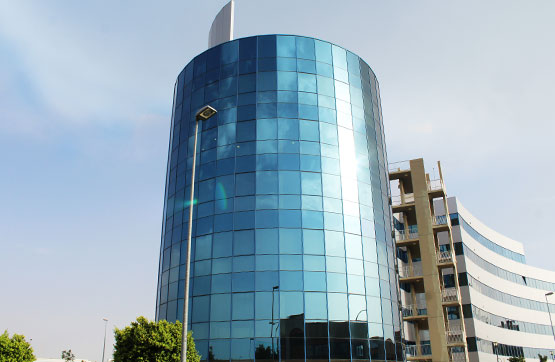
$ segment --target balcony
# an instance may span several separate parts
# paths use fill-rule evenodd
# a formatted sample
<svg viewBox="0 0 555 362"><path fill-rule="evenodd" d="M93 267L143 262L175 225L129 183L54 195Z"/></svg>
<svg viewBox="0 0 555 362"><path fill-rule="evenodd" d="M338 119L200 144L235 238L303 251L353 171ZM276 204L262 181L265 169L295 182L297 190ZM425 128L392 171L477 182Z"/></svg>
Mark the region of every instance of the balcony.
<svg viewBox="0 0 555 362"><path fill-rule="evenodd" d="M422 266L418 264L417 265L409 266L403 266L399 267L399 276L401 279L414 278L422 278Z"/></svg>
<svg viewBox="0 0 555 362"><path fill-rule="evenodd" d="M440 264L452 264L453 262L453 255L452 251L448 250L449 251L441 251L437 252L437 263Z"/></svg>
<svg viewBox="0 0 555 362"><path fill-rule="evenodd" d="M434 229L436 232L449 230L449 218L445 215L440 215L436 216L432 216L432 225Z"/></svg>
<svg viewBox="0 0 555 362"><path fill-rule="evenodd" d="M446 330L446 340L448 345L464 345L465 342L464 333L462 326L460 321L457 323L450 322L447 327Z"/></svg>
<svg viewBox="0 0 555 362"><path fill-rule="evenodd" d="M442 291L442 302L445 304L454 304L458 303L459 299L458 292L456 288L443 288Z"/></svg>
<svg viewBox="0 0 555 362"><path fill-rule="evenodd" d="M392 209L393 213L397 213L406 211L414 208L414 194L410 193L405 194L392 196L391 195L391 199Z"/></svg>
<svg viewBox="0 0 555 362"><path fill-rule="evenodd" d="M402 313L403 318L408 319L422 319L427 317L427 307L424 305L405 305L401 307Z"/></svg>
<svg viewBox="0 0 555 362"><path fill-rule="evenodd" d="M466 356L464 352L452 352L449 359L450 362L466 362Z"/></svg>
<svg viewBox="0 0 555 362"><path fill-rule="evenodd" d="M414 357L432 356L431 355L432 353L430 344L421 344L419 345L406 345L405 348L405 352L407 359L415 359Z"/></svg>
<svg viewBox="0 0 555 362"><path fill-rule="evenodd" d="M396 173L401 172L410 171L410 162L411 161L407 160L406 161L402 161L391 163L388 164L388 169L389 173Z"/></svg>
<svg viewBox="0 0 555 362"><path fill-rule="evenodd" d="M434 180L429 180L427 183L428 193L433 197L440 197L445 195L445 189L444 184L442 179L438 179Z"/></svg>
<svg viewBox="0 0 555 362"><path fill-rule="evenodd" d="M415 228L410 228L406 230L395 230L395 234L394 236L396 241L402 241L413 240L418 239L418 230Z"/></svg>

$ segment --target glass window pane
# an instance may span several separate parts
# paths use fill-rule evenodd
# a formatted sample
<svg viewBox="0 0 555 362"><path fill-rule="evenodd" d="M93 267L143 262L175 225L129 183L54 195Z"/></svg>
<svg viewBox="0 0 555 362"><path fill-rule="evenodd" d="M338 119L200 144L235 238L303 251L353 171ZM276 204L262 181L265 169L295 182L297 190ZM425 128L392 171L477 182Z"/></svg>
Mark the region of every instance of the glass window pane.
<svg viewBox="0 0 555 362"><path fill-rule="evenodd" d="M302 254L302 246L301 229L279 229L279 236L280 254Z"/></svg>
<svg viewBox="0 0 555 362"><path fill-rule="evenodd" d="M254 319L254 293L236 293L232 295L232 306L233 304L232 316L233 320L250 319Z"/></svg>
<svg viewBox="0 0 555 362"><path fill-rule="evenodd" d="M305 318L310 319L327 319L327 306L326 293L317 293L309 292L305 294L305 300L306 306L305 310L306 310Z"/></svg>
<svg viewBox="0 0 555 362"><path fill-rule="evenodd" d="M328 301L328 306L329 320L348 320L348 310L347 295L338 293L327 293Z"/></svg>

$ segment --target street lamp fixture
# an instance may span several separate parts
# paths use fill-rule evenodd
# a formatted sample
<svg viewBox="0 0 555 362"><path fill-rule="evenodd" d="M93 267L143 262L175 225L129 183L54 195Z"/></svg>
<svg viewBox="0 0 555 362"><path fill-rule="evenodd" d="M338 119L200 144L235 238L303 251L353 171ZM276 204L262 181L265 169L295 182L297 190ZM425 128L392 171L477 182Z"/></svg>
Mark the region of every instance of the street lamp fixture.
<svg viewBox="0 0 555 362"><path fill-rule="evenodd" d="M217 113L217 110L209 105L206 105L198 110L195 116L194 146L193 153L193 159L191 179L191 186L189 210L188 235L187 241L186 266L184 293L183 313L182 324L182 343L181 362L186 362L187 350L187 330L189 301L189 290L191 248L192 230L194 195L194 189L196 169L196 161L198 132L200 121L206 121Z"/></svg>

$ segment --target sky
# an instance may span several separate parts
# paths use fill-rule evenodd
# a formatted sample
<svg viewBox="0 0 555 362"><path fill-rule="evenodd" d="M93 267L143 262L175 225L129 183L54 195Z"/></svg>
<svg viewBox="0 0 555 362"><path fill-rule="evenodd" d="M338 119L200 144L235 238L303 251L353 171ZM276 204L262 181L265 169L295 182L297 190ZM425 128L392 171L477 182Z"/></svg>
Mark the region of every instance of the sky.
<svg viewBox="0 0 555 362"><path fill-rule="evenodd" d="M105 316L108 320L107 355L113 346L112 328L126 326L139 315L154 319L156 286L173 85L178 72L196 55L206 49L210 24L226 0L196 1L143 1L0 0L0 273L0 332L21 333L31 339L37 357L59 358L62 350L71 349L78 358L101 361ZM555 196L552 189L555 122L555 47L555 2L550 0L529 2L505 0L450 2L429 1L323 0L236 0L235 37L276 33L312 36L334 42L358 54L372 67L379 80L389 162L424 157L431 172L435 161L440 159L448 194L457 196L467 209L493 229L524 243L528 264L553 270L554 243L551 229Z"/></svg>

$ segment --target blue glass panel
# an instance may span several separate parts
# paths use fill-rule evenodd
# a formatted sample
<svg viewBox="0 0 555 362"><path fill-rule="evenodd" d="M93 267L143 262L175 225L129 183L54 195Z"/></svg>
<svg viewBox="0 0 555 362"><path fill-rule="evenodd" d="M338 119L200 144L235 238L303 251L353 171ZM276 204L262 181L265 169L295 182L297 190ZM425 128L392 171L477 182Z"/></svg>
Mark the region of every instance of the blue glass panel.
<svg viewBox="0 0 555 362"><path fill-rule="evenodd" d="M257 228L271 228L278 227L278 211L276 210L258 210L260 211L256 211L256 223L255 223Z"/></svg>
<svg viewBox="0 0 555 362"><path fill-rule="evenodd" d="M316 62L312 60L298 59L297 60L297 68L298 72L308 73L315 74L316 72ZM322 64L324 63L319 63Z"/></svg>
<svg viewBox="0 0 555 362"><path fill-rule="evenodd" d="M289 118L297 118L298 116L298 108L297 104L289 103L278 103L278 109L277 109L279 118L280 117Z"/></svg>
<svg viewBox="0 0 555 362"><path fill-rule="evenodd" d="M257 210L268 209L277 209L278 207L278 196L276 195L258 195L256 198L256 208Z"/></svg>
<svg viewBox="0 0 555 362"><path fill-rule="evenodd" d="M243 212L236 212L234 215L234 229L236 230L247 229L251 229L255 227L255 217L254 211L247 211Z"/></svg>
<svg viewBox="0 0 555 362"><path fill-rule="evenodd" d="M265 271L263 272L257 272L255 278L255 287L257 291L272 291L274 286L278 285L278 271Z"/></svg>
<svg viewBox="0 0 555 362"><path fill-rule="evenodd" d="M300 228L301 226L301 214L300 210L279 210L279 225L280 227L289 228Z"/></svg>
<svg viewBox="0 0 555 362"><path fill-rule="evenodd" d="M220 88L220 97L225 97L233 95L237 93L237 78L235 77L231 77L223 79L219 82Z"/></svg>
<svg viewBox="0 0 555 362"><path fill-rule="evenodd" d="M255 173L247 173L243 174L236 174L236 195L240 196L245 195L251 195L255 193Z"/></svg>
<svg viewBox="0 0 555 362"><path fill-rule="evenodd" d="M347 69L347 65L346 52L345 50L337 46L333 45L332 47L333 63L334 67L339 67L346 70Z"/></svg>
<svg viewBox="0 0 555 362"><path fill-rule="evenodd" d="M317 106L318 102L318 98L317 94L312 93L300 92L298 94L298 102L301 104L305 104L310 105Z"/></svg>
<svg viewBox="0 0 555 362"><path fill-rule="evenodd" d="M324 255L324 235L323 231L319 230L312 230L305 229L303 232L303 238L304 254L311 254ZM303 210L303 213L307 211Z"/></svg>
<svg viewBox="0 0 555 362"><path fill-rule="evenodd" d="M357 256L357 259L349 258L347 260L347 270L348 274L359 275L363 275L364 273L363 264L362 260L360 260L361 256Z"/></svg>
<svg viewBox="0 0 555 362"><path fill-rule="evenodd" d="M285 90L296 91L297 89L297 73L293 72L288 72L278 71L277 74L278 86L277 90Z"/></svg>
<svg viewBox="0 0 555 362"><path fill-rule="evenodd" d="M324 225L322 212L318 211L316 211L302 210L302 224L304 228L313 229L323 229Z"/></svg>
<svg viewBox="0 0 555 362"><path fill-rule="evenodd" d="M304 92L309 92L316 93L317 89L316 84L316 76L312 74L300 73L298 73L298 90ZM279 75L278 78L279 80Z"/></svg>
<svg viewBox="0 0 555 362"><path fill-rule="evenodd" d="M242 339L231 339L231 360L240 361L244 361L249 360L253 353L252 349L253 345L252 341L248 338Z"/></svg>
<svg viewBox="0 0 555 362"><path fill-rule="evenodd" d="M337 256L344 256L345 254L344 237L343 233L331 231L325 231L325 241L326 255Z"/></svg>
<svg viewBox="0 0 555 362"><path fill-rule="evenodd" d="M334 125L326 123L320 123L320 139L322 143L326 143L332 145L338 145L337 127Z"/></svg>
<svg viewBox="0 0 555 362"><path fill-rule="evenodd" d="M232 316L233 320L250 319L254 319L254 293L236 293L232 295Z"/></svg>
<svg viewBox="0 0 555 362"><path fill-rule="evenodd" d="M306 253L303 257L304 267L305 270L316 271L325 271L325 257L322 255L306 255Z"/></svg>
<svg viewBox="0 0 555 362"><path fill-rule="evenodd" d="M233 229L233 214L231 213L225 213L227 214L223 214L215 215L214 220L214 231L216 232L229 231ZM220 200L219 199L218 204L223 201L226 201L224 200Z"/></svg>
<svg viewBox="0 0 555 362"><path fill-rule="evenodd" d="M258 91L263 91L276 90L277 88L277 76L276 72L259 72L261 73L257 73L257 87Z"/></svg>
<svg viewBox="0 0 555 362"><path fill-rule="evenodd" d="M303 292L280 292L280 302L280 319L287 319L291 317L303 314Z"/></svg>
<svg viewBox="0 0 555 362"><path fill-rule="evenodd" d="M241 39L239 41L239 58L242 59L247 59L256 58L257 52L257 38L255 37L249 37L251 38L247 38Z"/></svg>
<svg viewBox="0 0 555 362"><path fill-rule="evenodd" d="M224 345L217 343L223 341L214 341L214 339L219 338L230 338L230 322L211 322L210 325L210 336L212 340L210 347L210 351L216 356L225 356L226 354L222 353L221 349L225 348L227 349L227 356L229 356L229 342Z"/></svg>
<svg viewBox="0 0 555 362"><path fill-rule="evenodd" d="M332 293L327 293L328 300L328 304L329 320L348 320L348 309L347 296L346 294Z"/></svg>
<svg viewBox="0 0 555 362"><path fill-rule="evenodd" d="M309 59L315 60L315 50L314 39L302 37L297 37L296 40L297 50L297 54L296 54L298 58Z"/></svg>
<svg viewBox="0 0 555 362"><path fill-rule="evenodd" d="M237 173L250 172L255 171L256 162L256 158L253 154L248 156L236 157L236 171Z"/></svg>
<svg viewBox="0 0 555 362"><path fill-rule="evenodd" d="M266 72L273 71L277 70L277 62L276 58L259 58L258 63L258 71L261 72Z"/></svg>
<svg viewBox="0 0 555 362"><path fill-rule="evenodd" d="M309 210L322 211L322 197L318 196L316 196L302 195L302 208L305 209Z"/></svg>
<svg viewBox="0 0 555 362"><path fill-rule="evenodd" d="M275 140L269 140L265 141L257 141L256 144L256 151L258 154L271 153L276 153L277 151L277 141Z"/></svg>
<svg viewBox="0 0 555 362"><path fill-rule="evenodd" d="M195 245L196 249L195 254L195 260L200 260L207 259L211 257L212 249L212 235L208 235L204 236L198 237L195 240ZM179 251L178 247L173 249ZM172 254L172 261L174 259ZM179 260L179 257L176 259Z"/></svg>
<svg viewBox="0 0 555 362"><path fill-rule="evenodd" d="M300 209L301 207L301 203L300 196L298 195L280 195L279 198L279 208L282 209Z"/></svg>
<svg viewBox="0 0 555 362"><path fill-rule="evenodd" d="M248 256L238 256L233 258L233 272L239 272L254 271L255 267L254 266L255 262L253 254Z"/></svg>
<svg viewBox="0 0 555 362"><path fill-rule="evenodd" d="M231 291L231 274L219 274L217 275L213 275L212 278L212 282L211 289L212 293L230 293Z"/></svg>
<svg viewBox="0 0 555 362"><path fill-rule="evenodd" d="M316 59L317 61L331 64L332 62L331 44L319 40L315 40L315 51Z"/></svg>
<svg viewBox="0 0 555 362"><path fill-rule="evenodd" d="M259 57L263 58L264 57L275 57L276 55L276 36L274 35L269 35L267 36L262 36L258 37L258 53Z"/></svg>
<svg viewBox="0 0 555 362"><path fill-rule="evenodd" d="M192 322L207 322L209 319L209 315L210 311L209 306L210 296L204 296L200 297L192 297Z"/></svg>
<svg viewBox="0 0 555 362"><path fill-rule="evenodd" d="M277 58L277 70L281 71L285 71L294 72L297 70L297 63L295 58L288 58L281 57Z"/></svg>
<svg viewBox="0 0 555 362"><path fill-rule="evenodd" d="M317 76L317 89L319 94L331 97L334 97L335 92L334 91L334 82L332 79L325 77L321 76Z"/></svg>
<svg viewBox="0 0 555 362"><path fill-rule="evenodd" d="M233 124L229 124L223 125L218 127L218 136L217 138L218 146L221 146L230 144L235 143L235 137L236 127L235 123L231 123Z"/></svg>
<svg viewBox="0 0 555 362"><path fill-rule="evenodd" d="M257 255L255 259L256 265L256 270L259 271L269 271L278 270L278 256L276 255ZM276 249L277 251L277 247L276 245Z"/></svg>
<svg viewBox="0 0 555 362"><path fill-rule="evenodd" d="M280 290L285 291L303 291L303 280L301 271L281 271L279 274L279 282Z"/></svg>
<svg viewBox="0 0 555 362"><path fill-rule="evenodd" d="M193 295L196 296L201 295L205 295L210 293L210 281L211 277L209 276L203 276L201 277L195 277L193 283ZM204 263L195 263L195 275L197 274L196 271L197 267L196 269L197 264L207 264L203 262ZM173 285L177 286L177 283L172 283L170 286L170 294L171 292L171 286ZM171 298L171 293L170 295L170 299L175 299L177 297L175 294L175 298Z"/></svg>
<svg viewBox="0 0 555 362"><path fill-rule="evenodd" d="M326 291L326 272L312 272L308 271L304 273L304 284L305 290L310 291Z"/></svg>
<svg viewBox="0 0 555 362"><path fill-rule="evenodd" d="M301 172L301 176L302 192L303 194L314 195L322 195L321 173Z"/></svg>
<svg viewBox="0 0 555 362"><path fill-rule="evenodd" d="M196 235L202 235L210 233L214 232L213 231L213 226L214 218L212 217L204 217L206 218L201 218L197 219L196 228Z"/></svg>
<svg viewBox="0 0 555 362"><path fill-rule="evenodd" d="M319 141L319 129L318 122L308 121L304 120L300 120L299 122L300 132L300 140L315 141Z"/></svg>
<svg viewBox="0 0 555 362"><path fill-rule="evenodd" d="M232 42L223 43L221 46L221 63L223 64L227 64L238 61L239 46L239 42L237 41L230 41Z"/></svg>
<svg viewBox="0 0 555 362"><path fill-rule="evenodd" d="M254 322L252 321L233 321L231 324L231 334L232 338L246 338L250 337L254 335Z"/></svg>
<svg viewBox="0 0 555 362"><path fill-rule="evenodd" d="M213 321L222 321L229 320L231 316L231 294L217 294L212 296L212 303L210 313L210 319Z"/></svg>
<svg viewBox="0 0 555 362"><path fill-rule="evenodd" d="M256 118L256 106L253 104L250 105L240 106L237 109L237 117L238 121L250 120ZM238 127L241 125L239 123Z"/></svg>
<svg viewBox="0 0 555 362"><path fill-rule="evenodd" d="M325 197L341 198L341 181L339 176L327 174L322 174L323 194Z"/></svg>
<svg viewBox="0 0 555 362"><path fill-rule="evenodd" d="M277 104L275 103L260 103L262 104L258 104L257 111L257 116L259 119L268 118L272 118L277 116Z"/></svg>
<svg viewBox="0 0 555 362"><path fill-rule="evenodd" d="M257 194L278 194L278 176L277 171L257 171L256 174L256 190Z"/></svg>
<svg viewBox="0 0 555 362"><path fill-rule="evenodd" d="M233 247L234 255L243 255L254 254L254 230L245 230L239 231L234 232Z"/></svg>
<svg viewBox="0 0 555 362"><path fill-rule="evenodd" d="M239 76L238 87L239 94L240 93L254 92L256 89L256 75L254 74L246 74L248 75L243 75Z"/></svg>
<svg viewBox="0 0 555 362"><path fill-rule="evenodd" d="M224 273L230 273L232 270L232 259L230 258L222 258L218 259L214 259L212 263L212 272L213 274Z"/></svg>
<svg viewBox="0 0 555 362"><path fill-rule="evenodd" d="M244 272L242 273L233 273L232 278L232 288L233 292L239 292L254 291L254 272Z"/></svg>
<svg viewBox="0 0 555 362"><path fill-rule="evenodd" d="M277 170L278 168L278 163L277 161L278 159L276 154L259 154L256 158L256 169L259 170Z"/></svg>
<svg viewBox="0 0 555 362"><path fill-rule="evenodd" d="M298 154L300 150L299 143L298 141L292 140L279 140L278 143L278 152L281 153L289 153Z"/></svg>
<svg viewBox="0 0 555 362"><path fill-rule="evenodd" d="M277 36L277 56L284 57L293 57L293 59L296 55L295 37L291 36Z"/></svg>
<svg viewBox="0 0 555 362"><path fill-rule="evenodd" d="M299 154L279 154L278 157L278 169L281 170L299 170L300 166Z"/></svg>
<svg viewBox="0 0 555 362"><path fill-rule="evenodd" d="M300 172L296 171L279 171L278 176L279 174L279 194L300 194L301 190L301 181Z"/></svg>
<svg viewBox="0 0 555 362"><path fill-rule="evenodd" d="M343 231L343 216L342 214L326 212L324 214L324 219L325 229L329 230L338 231ZM332 200L334 199L330 199L328 200Z"/></svg>
<svg viewBox="0 0 555 362"><path fill-rule="evenodd" d="M277 92L275 91L266 91L264 92L258 92L257 95L257 102L260 103L273 103L277 102Z"/></svg>
<svg viewBox="0 0 555 362"><path fill-rule="evenodd" d="M305 312L305 318L310 319L327 319L327 304L326 293L309 293L311 292L305 294L305 305L306 303Z"/></svg>
<svg viewBox="0 0 555 362"><path fill-rule="evenodd" d="M330 158L326 157L322 157L321 160L322 166L321 164L322 172L324 173L336 175L340 175L340 169L339 160L337 159ZM323 175L324 191L324 196L327 196L326 191L326 180L325 182L324 177ZM360 197L360 192L359 195Z"/></svg>
<svg viewBox="0 0 555 362"><path fill-rule="evenodd" d="M256 319L272 319L272 304L274 311L274 317L275 319L279 318L279 293L263 292L258 292L255 296L255 315ZM264 323L269 325L269 321L265 320ZM271 291L273 286L278 286L275 284L270 286ZM260 335L258 331L257 330L257 335ZM270 332L270 330L267 331ZM267 335L270 336L270 334Z"/></svg>
<svg viewBox="0 0 555 362"><path fill-rule="evenodd" d="M302 270L302 256L300 255L280 255L279 259L280 267L281 270Z"/></svg>
<svg viewBox="0 0 555 362"><path fill-rule="evenodd" d="M278 254L278 229L256 229L256 254Z"/></svg>
<svg viewBox="0 0 555 362"><path fill-rule="evenodd" d="M279 236L280 254L302 254L302 244L301 229L279 229ZM284 211L283 209L279 212Z"/></svg>

